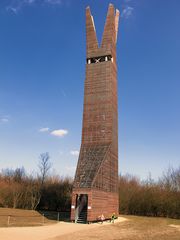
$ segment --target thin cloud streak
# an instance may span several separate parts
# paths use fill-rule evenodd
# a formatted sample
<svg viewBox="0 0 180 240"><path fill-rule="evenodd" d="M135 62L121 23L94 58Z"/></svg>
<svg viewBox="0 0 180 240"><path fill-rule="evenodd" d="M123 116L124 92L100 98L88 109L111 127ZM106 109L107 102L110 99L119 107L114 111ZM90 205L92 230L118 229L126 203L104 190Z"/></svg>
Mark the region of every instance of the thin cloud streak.
<svg viewBox="0 0 180 240"><path fill-rule="evenodd" d="M61 5L62 4L62 0L46 0L43 2L55 5Z"/></svg>
<svg viewBox="0 0 180 240"><path fill-rule="evenodd" d="M124 10L122 12L121 17L127 19L132 16L134 9L133 7L127 6L126 6Z"/></svg>
<svg viewBox="0 0 180 240"><path fill-rule="evenodd" d="M74 150L70 151L70 154L74 156L78 156L79 155L79 151L77 150Z"/></svg>
<svg viewBox="0 0 180 240"><path fill-rule="evenodd" d="M8 123L9 121L9 117L7 116L1 116L0 119L0 123Z"/></svg>
<svg viewBox="0 0 180 240"><path fill-rule="evenodd" d="M47 127L43 127L45 128L41 128L40 127L39 132L48 132L49 130L49 128Z"/></svg>
<svg viewBox="0 0 180 240"><path fill-rule="evenodd" d="M0 120L2 123L6 123L9 122L9 119L5 118L1 118Z"/></svg>
<svg viewBox="0 0 180 240"><path fill-rule="evenodd" d="M17 13L25 7L29 7L35 5L43 6L46 5L56 6L60 6L64 3L63 2L62 0L14 0L14 1L12 0L8 6L7 5L6 10L15 14L19 14Z"/></svg>

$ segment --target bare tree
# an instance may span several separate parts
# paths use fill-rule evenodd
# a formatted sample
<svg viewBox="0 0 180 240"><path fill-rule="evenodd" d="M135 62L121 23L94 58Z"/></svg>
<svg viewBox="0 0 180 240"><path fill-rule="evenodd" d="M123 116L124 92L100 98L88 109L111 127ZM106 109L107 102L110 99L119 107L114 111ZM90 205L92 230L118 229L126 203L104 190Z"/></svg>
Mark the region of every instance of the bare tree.
<svg viewBox="0 0 180 240"><path fill-rule="evenodd" d="M21 183L25 177L26 175L24 167L20 167L22 168L16 168L14 171L13 176L13 180L16 182Z"/></svg>
<svg viewBox="0 0 180 240"><path fill-rule="evenodd" d="M39 203L41 199L41 197L40 184L35 179L31 178L29 178L29 184L28 189L30 204L30 208L33 210L35 210Z"/></svg>
<svg viewBox="0 0 180 240"><path fill-rule="evenodd" d="M51 169L52 165L52 163L50 161L50 157L48 152L40 154L40 160L38 165L40 172L41 185L43 185L46 178L50 169Z"/></svg>
<svg viewBox="0 0 180 240"><path fill-rule="evenodd" d="M16 183L14 185L13 183L12 192L13 208L18 208L20 203L23 201L24 190L24 186Z"/></svg>

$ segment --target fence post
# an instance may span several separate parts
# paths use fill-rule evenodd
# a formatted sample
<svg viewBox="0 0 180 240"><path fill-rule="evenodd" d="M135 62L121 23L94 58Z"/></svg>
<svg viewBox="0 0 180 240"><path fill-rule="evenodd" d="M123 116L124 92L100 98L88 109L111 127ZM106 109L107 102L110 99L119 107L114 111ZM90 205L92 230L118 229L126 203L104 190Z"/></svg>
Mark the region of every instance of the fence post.
<svg viewBox="0 0 180 240"><path fill-rule="evenodd" d="M61 220L60 219L60 213L58 211L57 217L57 221Z"/></svg>
<svg viewBox="0 0 180 240"><path fill-rule="evenodd" d="M7 224L9 227L10 223L10 215L8 217Z"/></svg>
<svg viewBox="0 0 180 240"><path fill-rule="evenodd" d="M43 219L42 220L44 226L45 221L45 217L43 213Z"/></svg>

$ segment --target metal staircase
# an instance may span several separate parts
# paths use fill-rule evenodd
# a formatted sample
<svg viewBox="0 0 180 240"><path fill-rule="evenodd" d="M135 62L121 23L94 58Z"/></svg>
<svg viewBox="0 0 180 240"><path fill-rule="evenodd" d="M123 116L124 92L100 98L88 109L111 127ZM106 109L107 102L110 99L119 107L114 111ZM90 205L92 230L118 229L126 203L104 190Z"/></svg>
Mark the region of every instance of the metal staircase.
<svg viewBox="0 0 180 240"><path fill-rule="evenodd" d="M86 224L87 222L87 207L85 206L80 213L77 220L77 223Z"/></svg>

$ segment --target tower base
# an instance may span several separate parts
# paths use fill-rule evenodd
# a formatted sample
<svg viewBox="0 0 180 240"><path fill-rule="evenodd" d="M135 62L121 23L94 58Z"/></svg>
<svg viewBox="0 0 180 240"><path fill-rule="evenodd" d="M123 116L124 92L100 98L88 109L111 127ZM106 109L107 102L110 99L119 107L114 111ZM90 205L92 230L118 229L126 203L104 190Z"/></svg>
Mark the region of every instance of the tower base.
<svg viewBox="0 0 180 240"><path fill-rule="evenodd" d="M80 222L82 221L83 223L88 222L98 221L100 216L103 214L105 218L106 219L110 219L113 213L117 216L118 216L119 212L119 200L118 193L107 192L99 190L93 189L84 189L80 188L82 189L73 189L72 195L71 216L71 221Z"/></svg>

